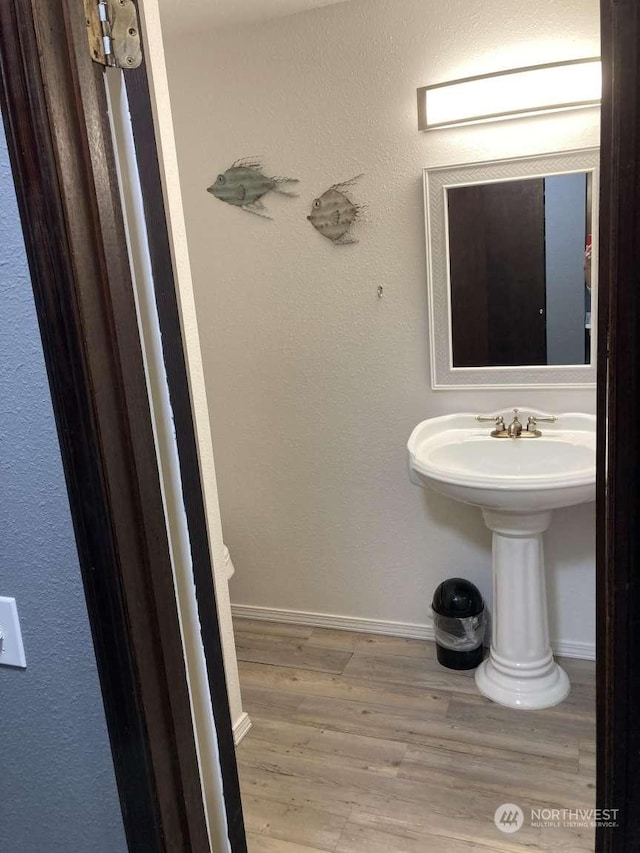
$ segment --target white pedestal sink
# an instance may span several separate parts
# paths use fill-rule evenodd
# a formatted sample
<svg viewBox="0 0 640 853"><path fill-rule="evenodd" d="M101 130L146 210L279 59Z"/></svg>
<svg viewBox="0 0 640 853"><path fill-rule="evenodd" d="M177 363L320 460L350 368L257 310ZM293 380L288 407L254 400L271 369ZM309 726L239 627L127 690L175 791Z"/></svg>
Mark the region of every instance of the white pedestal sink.
<svg viewBox="0 0 640 853"><path fill-rule="evenodd" d="M538 709L553 706L565 699L571 689L568 677L553 659L549 635L542 535L549 526L553 509L592 501L595 497L595 416L584 414L560 414L555 423L541 425L544 433L540 437L493 438L488 427L478 424L474 414L464 413L424 420L414 429L408 443L411 479L416 484L431 488L455 500L481 507L486 524L493 532L493 628L490 655L476 671L476 684L481 693L500 704L515 708ZM505 420L512 410L504 410Z"/></svg>

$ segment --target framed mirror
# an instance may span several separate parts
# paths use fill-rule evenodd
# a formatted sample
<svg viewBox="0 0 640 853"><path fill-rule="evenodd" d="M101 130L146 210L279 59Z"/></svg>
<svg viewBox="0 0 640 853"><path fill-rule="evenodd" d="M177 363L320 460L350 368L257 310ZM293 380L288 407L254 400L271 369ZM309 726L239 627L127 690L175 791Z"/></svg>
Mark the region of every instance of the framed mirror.
<svg viewBox="0 0 640 853"><path fill-rule="evenodd" d="M598 186L598 148L423 170L424 183L432 388L436 389L494 387L595 386Z"/></svg>

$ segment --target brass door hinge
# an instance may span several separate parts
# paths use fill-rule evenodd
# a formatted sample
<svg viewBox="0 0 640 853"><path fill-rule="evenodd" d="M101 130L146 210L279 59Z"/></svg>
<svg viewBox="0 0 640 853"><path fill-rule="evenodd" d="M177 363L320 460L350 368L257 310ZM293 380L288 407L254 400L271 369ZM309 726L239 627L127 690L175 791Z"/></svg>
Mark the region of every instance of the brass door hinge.
<svg viewBox="0 0 640 853"><path fill-rule="evenodd" d="M111 66L125 69L138 67L142 61L142 56L139 27L136 7L133 0L84 0L85 15L90 55L94 61L106 66Z"/></svg>

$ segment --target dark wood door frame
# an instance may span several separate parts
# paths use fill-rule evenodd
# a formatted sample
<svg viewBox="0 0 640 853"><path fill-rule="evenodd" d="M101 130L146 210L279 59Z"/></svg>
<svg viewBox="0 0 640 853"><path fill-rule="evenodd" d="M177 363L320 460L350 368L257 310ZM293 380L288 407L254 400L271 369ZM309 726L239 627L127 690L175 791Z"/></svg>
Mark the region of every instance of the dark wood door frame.
<svg viewBox="0 0 640 853"><path fill-rule="evenodd" d="M598 829L597 853L634 853L640 849L640 404L640 2L636 0L601 0L603 87L601 155L600 252L599 275L597 548L598 655L598 805L619 809L617 829Z"/></svg>
<svg viewBox="0 0 640 853"><path fill-rule="evenodd" d="M132 125L137 163L144 208L157 311L180 466L184 505L190 540L193 571L202 639L207 663L208 683L216 720L221 771L223 782L228 833L234 853L246 853L246 841L232 727L227 696L227 687L222 664L223 657L208 536L206 513L202 489L196 437L189 389L190 385L183 344L170 241L166 215L146 64L138 68L127 72L124 76Z"/></svg>
<svg viewBox="0 0 640 853"><path fill-rule="evenodd" d="M209 844L150 411L109 126L102 69L89 59L82 0L0 0L0 97L60 443L128 847L139 853L209 851ZM207 664L212 691L234 853L246 850L211 568L202 511L199 529L192 519L202 499L188 395L180 398L181 441L193 456L189 461L181 454L182 473L191 508L189 527L199 579L200 614L207 637ZM185 366L178 326L169 343L175 363Z"/></svg>

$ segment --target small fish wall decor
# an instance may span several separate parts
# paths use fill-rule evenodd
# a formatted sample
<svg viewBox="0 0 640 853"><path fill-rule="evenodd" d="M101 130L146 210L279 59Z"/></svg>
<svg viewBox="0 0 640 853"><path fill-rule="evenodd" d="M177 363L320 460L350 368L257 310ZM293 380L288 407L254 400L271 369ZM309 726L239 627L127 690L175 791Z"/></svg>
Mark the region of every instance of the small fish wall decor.
<svg viewBox="0 0 640 853"><path fill-rule="evenodd" d="M336 245L345 245L359 242L350 235L350 231L359 214L363 210L363 206L355 203L351 200L345 191L354 185L363 175L361 174L351 179L334 185L313 201L311 212L307 219L323 236L332 241Z"/></svg>
<svg viewBox="0 0 640 853"><path fill-rule="evenodd" d="M262 164L258 157L237 159L224 173L219 174L215 182L206 190L223 202L240 207L244 210L267 219L273 219L266 212L266 208L261 198L269 192L273 192L290 197L298 197L298 194L283 188L289 184L298 183L297 179L282 177L268 177L262 171Z"/></svg>

